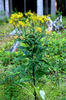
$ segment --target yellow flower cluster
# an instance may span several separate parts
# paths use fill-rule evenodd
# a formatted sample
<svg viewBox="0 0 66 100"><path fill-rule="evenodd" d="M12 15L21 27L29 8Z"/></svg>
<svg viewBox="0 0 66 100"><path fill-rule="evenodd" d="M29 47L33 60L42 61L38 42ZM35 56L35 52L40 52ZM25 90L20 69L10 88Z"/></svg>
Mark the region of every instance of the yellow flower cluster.
<svg viewBox="0 0 66 100"><path fill-rule="evenodd" d="M46 15L42 15L44 16L40 16L39 19L40 22L43 23L47 21L49 21L49 20Z"/></svg>
<svg viewBox="0 0 66 100"><path fill-rule="evenodd" d="M35 14L31 12L31 10L28 11L30 12L25 13L25 16L29 16L29 17L34 15Z"/></svg>
<svg viewBox="0 0 66 100"><path fill-rule="evenodd" d="M14 39L17 39L18 38L17 34L15 37L14 35Z"/></svg>
<svg viewBox="0 0 66 100"><path fill-rule="evenodd" d="M30 18L30 22L33 23L37 22L37 16L33 11L33 14L30 10L29 12L25 13L25 17L26 15L29 20Z"/></svg>
<svg viewBox="0 0 66 100"><path fill-rule="evenodd" d="M11 15L9 21L9 23L15 25L13 26L18 26L18 21L22 19L23 18L23 14L20 12L12 14Z"/></svg>
<svg viewBox="0 0 66 100"><path fill-rule="evenodd" d="M29 20L30 19L26 19L25 24L25 26L30 27L31 26Z"/></svg>
<svg viewBox="0 0 66 100"><path fill-rule="evenodd" d="M23 14L20 12L12 14L11 13L11 17L9 17L13 20L17 20L23 17Z"/></svg>
<svg viewBox="0 0 66 100"><path fill-rule="evenodd" d="M25 27L25 23L21 21L18 21L18 26L20 26Z"/></svg>
<svg viewBox="0 0 66 100"><path fill-rule="evenodd" d="M46 15L40 16L36 14L31 12L30 10L29 12L25 13L26 16L31 19L32 23L33 22L41 21L39 22L43 23L47 21L49 21L49 20Z"/></svg>
<svg viewBox="0 0 66 100"><path fill-rule="evenodd" d="M42 31L40 27L37 27L36 30L37 32L41 32Z"/></svg>
<svg viewBox="0 0 66 100"><path fill-rule="evenodd" d="M42 24L45 23L47 22L45 21L49 21L49 20L46 15L40 16L36 14L31 12L30 10L29 12L25 13L25 15L26 17L23 16L23 13L20 12L12 14L9 20L9 23L13 25L15 27L21 29L19 28L23 29L23 32L25 28L27 31L26 32L28 33L34 28L36 32L37 32L41 33L43 30L43 28L41 29ZM50 32L46 32L46 34L50 34ZM31 28L32 28L32 29L31 30Z"/></svg>

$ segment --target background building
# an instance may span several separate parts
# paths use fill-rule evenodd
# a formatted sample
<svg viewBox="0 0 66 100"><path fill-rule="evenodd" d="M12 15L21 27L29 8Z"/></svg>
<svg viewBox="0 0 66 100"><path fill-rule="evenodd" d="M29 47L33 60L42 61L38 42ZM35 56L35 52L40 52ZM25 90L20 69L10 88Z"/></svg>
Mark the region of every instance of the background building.
<svg viewBox="0 0 66 100"><path fill-rule="evenodd" d="M19 11L23 12L23 13L28 11L31 10L33 12L35 12L40 15L46 14L51 13L49 14L55 15L57 9L60 9L61 12L62 10L64 15L66 11L66 5L65 7L66 1L66 0L0 0L0 11L4 11L6 16L8 16L9 18L9 16L12 12L13 11Z"/></svg>

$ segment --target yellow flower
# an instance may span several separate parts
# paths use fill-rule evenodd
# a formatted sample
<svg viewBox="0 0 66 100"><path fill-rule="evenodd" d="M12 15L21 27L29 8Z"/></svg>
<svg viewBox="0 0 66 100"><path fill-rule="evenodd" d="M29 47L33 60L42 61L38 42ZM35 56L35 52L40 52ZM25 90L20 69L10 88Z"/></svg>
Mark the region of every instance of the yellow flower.
<svg viewBox="0 0 66 100"><path fill-rule="evenodd" d="M50 30L45 33L49 35L50 34L51 34L52 31Z"/></svg>
<svg viewBox="0 0 66 100"><path fill-rule="evenodd" d="M13 25L16 26L16 23L14 22L13 21Z"/></svg>
<svg viewBox="0 0 66 100"><path fill-rule="evenodd" d="M11 24L14 22L10 19L9 22Z"/></svg>
<svg viewBox="0 0 66 100"><path fill-rule="evenodd" d="M36 31L41 32L41 28L39 26L38 28L37 26Z"/></svg>
<svg viewBox="0 0 66 100"><path fill-rule="evenodd" d="M41 20L41 23L44 23L44 20Z"/></svg>
<svg viewBox="0 0 66 100"><path fill-rule="evenodd" d="M19 22L17 23L23 27L25 27L25 23L21 21L17 21Z"/></svg>
<svg viewBox="0 0 66 100"><path fill-rule="evenodd" d="M19 36L14 36L14 39L17 39L18 37Z"/></svg>
<svg viewBox="0 0 66 100"><path fill-rule="evenodd" d="M25 13L25 16L28 16L28 13Z"/></svg>
<svg viewBox="0 0 66 100"><path fill-rule="evenodd" d="M23 17L23 14L20 12L18 12L19 17Z"/></svg>
<svg viewBox="0 0 66 100"><path fill-rule="evenodd" d="M40 22L43 23L49 20L45 14L44 16L40 16L39 19Z"/></svg>
<svg viewBox="0 0 66 100"><path fill-rule="evenodd" d="M39 21L42 21L42 17L41 18L40 16Z"/></svg>
<svg viewBox="0 0 66 100"><path fill-rule="evenodd" d="M42 18L44 21L49 21L49 20L46 15L43 15Z"/></svg>
<svg viewBox="0 0 66 100"><path fill-rule="evenodd" d="M18 29L20 25L17 23L16 26Z"/></svg>
<svg viewBox="0 0 66 100"><path fill-rule="evenodd" d="M21 12L17 12L19 13L12 14L10 18L13 19L18 19L23 17L23 14Z"/></svg>
<svg viewBox="0 0 66 100"><path fill-rule="evenodd" d="M28 23L30 21L28 19L24 22Z"/></svg>
<svg viewBox="0 0 66 100"><path fill-rule="evenodd" d="M24 40L24 35L20 36L21 41L23 38Z"/></svg>

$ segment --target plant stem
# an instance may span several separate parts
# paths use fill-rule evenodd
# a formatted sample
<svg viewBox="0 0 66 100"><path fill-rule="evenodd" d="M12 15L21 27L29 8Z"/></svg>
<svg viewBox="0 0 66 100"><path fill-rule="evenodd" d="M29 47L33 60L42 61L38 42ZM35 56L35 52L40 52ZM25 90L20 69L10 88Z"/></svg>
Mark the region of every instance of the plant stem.
<svg viewBox="0 0 66 100"><path fill-rule="evenodd" d="M33 82L35 88L35 67L33 63ZM34 100L36 100L36 92L34 88Z"/></svg>
<svg viewBox="0 0 66 100"><path fill-rule="evenodd" d="M12 88L10 87L10 100L12 100L13 92L12 93ZM13 86L12 85L11 80L10 82L10 86Z"/></svg>

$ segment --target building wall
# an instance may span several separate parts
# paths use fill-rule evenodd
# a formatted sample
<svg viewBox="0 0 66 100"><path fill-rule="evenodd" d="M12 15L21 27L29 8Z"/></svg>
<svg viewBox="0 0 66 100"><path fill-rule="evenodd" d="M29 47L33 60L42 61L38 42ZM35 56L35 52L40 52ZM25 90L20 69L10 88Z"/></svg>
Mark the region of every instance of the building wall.
<svg viewBox="0 0 66 100"><path fill-rule="evenodd" d="M46 11L45 7L47 6L45 6L48 1L48 8L46 9L49 9L49 4L50 4L51 7L50 8L51 14L55 14L56 13L55 6L55 2L54 4L55 0L47 0L47 2L46 3L42 3L46 1L44 0L32 0L34 1L30 0L21 0L19 3L19 0L0 0L0 11L4 11L6 16L8 16L8 18L11 12L12 11L13 11L16 6L17 8L18 9L16 10L21 11L21 10L21 6L23 10L22 11L24 11L24 1L26 1L26 5L25 3L26 9L25 10L27 11L31 9L31 10L36 12L40 15L44 15L42 14ZM58 10L60 8L62 12L63 10L64 14L66 12L66 8L65 3L66 5L66 0L57 0ZM49 2L50 2L51 3L49 3Z"/></svg>

